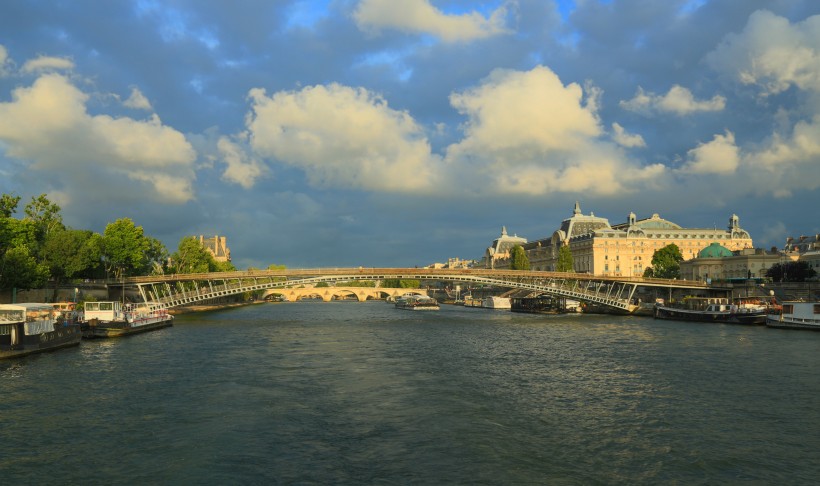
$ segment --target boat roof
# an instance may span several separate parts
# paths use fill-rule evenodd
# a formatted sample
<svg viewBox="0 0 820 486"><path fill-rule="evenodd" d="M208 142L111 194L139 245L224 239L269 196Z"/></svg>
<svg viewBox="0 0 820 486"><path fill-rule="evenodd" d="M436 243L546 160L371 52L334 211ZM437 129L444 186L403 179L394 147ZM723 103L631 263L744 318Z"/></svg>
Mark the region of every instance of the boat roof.
<svg viewBox="0 0 820 486"><path fill-rule="evenodd" d="M15 304L0 304L0 310L53 310L52 304L48 303L17 303Z"/></svg>

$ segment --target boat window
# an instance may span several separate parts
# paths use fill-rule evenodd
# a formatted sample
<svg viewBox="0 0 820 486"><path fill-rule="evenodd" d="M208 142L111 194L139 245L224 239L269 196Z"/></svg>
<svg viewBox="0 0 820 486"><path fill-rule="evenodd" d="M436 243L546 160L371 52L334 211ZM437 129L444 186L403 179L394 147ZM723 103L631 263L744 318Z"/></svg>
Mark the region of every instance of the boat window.
<svg viewBox="0 0 820 486"><path fill-rule="evenodd" d="M104 302L99 304L99 310L109 311L113 309L113 304L110 302Z"/></svg>
<svg viewBox="0 0 820 486"><path fill-rule="evenodd" d="M785 314L791 314L794 312L793 305L791 304L784 304L783 307L782 312Z"/></svg>
<svg viewBox="0 0 820 486"><path fill-rule="evenodd" d="M820 304L814 304L813 307L813 313L816 314L820 314Z"/></svg>

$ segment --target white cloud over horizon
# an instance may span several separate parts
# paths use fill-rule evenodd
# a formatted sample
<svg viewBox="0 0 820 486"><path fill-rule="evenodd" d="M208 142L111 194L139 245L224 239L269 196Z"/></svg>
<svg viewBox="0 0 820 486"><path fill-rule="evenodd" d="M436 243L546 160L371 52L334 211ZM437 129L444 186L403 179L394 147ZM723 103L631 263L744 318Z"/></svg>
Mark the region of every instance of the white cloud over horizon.
<svg viewBox="0 0 820 486"><path fill-rule="evenodd" d="M675 3L643 6L622 0L574 3L570 10L552 2L494 1L476 4L432 0L325 2L286 0L266 10L252 11L215 3L166 7L158 3L138 12L116 3L99 12L100 21L89 25L87 10L55 3L48 14L38 2L19 4L12 21L0 5L0 29L7 33L0 50L0 190L27 197L45 192L58 201L73 224L94 225L128 214L148 219L147 225L170 239L180 234L226 233L249 262L273 248L303 263L339 241L339 258L358 263L359 255L417 255L443 248L453 256L463 256L486 243L460 242L454 235L476 234L502 225L530 227L528 238L548 235L578 199L597 213L660 212L681 223L717 209L736 212L755 229L780 221L791 230L807 220L790 209L820 204L820 56L820 5L801 0L759 11L760 2L697 2L682 15ZM435 243L414 241L429 226L443 239ZM390 235L389 249L374 246L385 235Z"/></svg>
<svg viewBox="0 0 820 486"><path fill-rule="evenodd" d="M726 98L717 94L708 100L696 100L690 91L686 88L675 84L664 96L646 92L639 86L635 96L630 100L620 102L620 106L627 110L647 115L654 112L669 113L679 116L684 116L698 112L714 112L721 111L725 108Z"/></svg>
<svg viewBox="0 0 820 486"><path fill-rule="evenodd" d="M158 200L176 203L185 202L194 197L192 183L194 175L192 168L195 153L182 134L162 124L155 114L151 119L141 121L124 117L114 118L107 115L91 115L85 110L89 95L81 91L64 76L56 74L45 74L36 79L30 87L18 87L12 93L12 102L0 102L0 141L4 143L6 156L32 161L30 168L43 172L60 173L65 179L88 191L125 190L135 182L144 182L139 188Z"/></svg>
<svg viewBox="0 0 820 486"><path fill-rule="evenodd" d="M510 31L505 27L506 7L501 6L486 17L475 11L459 15L449 15L434 7L429 0L405 0L398 2L391 0L362 0L355 9L353 16L358 26L365 31L379 31L385 29L394 29L405 32L434 35L445 42L467 42L507 33Z"/></svg>

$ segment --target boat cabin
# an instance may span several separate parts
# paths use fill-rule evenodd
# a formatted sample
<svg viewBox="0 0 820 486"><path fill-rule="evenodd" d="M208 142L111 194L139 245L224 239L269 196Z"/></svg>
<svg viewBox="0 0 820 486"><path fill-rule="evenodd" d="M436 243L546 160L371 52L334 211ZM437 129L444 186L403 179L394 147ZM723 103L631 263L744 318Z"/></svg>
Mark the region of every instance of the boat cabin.
<svg viewBox="0 0 820 486"><path fill-rule="evenodd" d="M99 302L86 302L84 305L84 321L91 321L95 319L102 322L125 320L125 316L122 303L117 301L103 301Z"/></svg>
<svg viewBox="0 0 820 486"><path fill-rule="evenodd" d="M22 303L20 304L0 304L0 346L5 347L9 346L13 347L22 344L24 335L35 335L54 331L58 312L51 304L33 303Z"/></svg>
<svg viewBox="0 0 820 486"><path fill-rule="evenodd" d="M704 311L715 311L728 310L729 306L729 302L727 298L705 297L688 297L683 300L682 307L687 310Z"/></svg>

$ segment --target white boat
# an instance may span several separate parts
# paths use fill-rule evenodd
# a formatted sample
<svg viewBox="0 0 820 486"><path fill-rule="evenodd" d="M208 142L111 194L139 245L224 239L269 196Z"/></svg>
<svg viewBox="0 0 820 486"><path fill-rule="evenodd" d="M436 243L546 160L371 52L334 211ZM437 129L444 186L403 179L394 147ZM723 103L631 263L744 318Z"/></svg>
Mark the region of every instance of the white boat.
<svg viewBox="0 0 820 486"><path fill-rule="evenodd" d="M511 300L510 298L494 296L490 296L485 298L482 302L482 307L492 309L507 310L511 310Z"/></svg>
<svg viewBox="0 0 820 486"><path fill-rule="evenodd" d="M419 310L439 310L440 308L439 303L434 299L430 297L422 295L414 295L416 294L409 295L408 294L396 299L395 307L401 309L418 311Z"/></svg>
<svg viewBox="0 0 820 486"><path fill-rule="evenodd" d="M107 301L103 302L85 302L83 321L83 337L89 338L100 337L115 337L149 331L171 326L174 317L165 309L150 309L147 304L123 304L119 302Z"/></svg>
<svg viewBox="0 0 820 486"><path fill-rule="evenodd" d="M767 316L766 325L770 327L781 328L810 329L820 330L820 302L815 301L811 302L787 301L782 303L782 310L777 314L770 314Z"/></svg>
<svg viewBox="0 0 820 486"><path fill-rule="evenodd" d="M32 303L23 303L19 304L0 304L0 359L19 357L66 347L78 345L82 336L80 326L73 322L62 318L59 311L52 304Z"/></svg>

